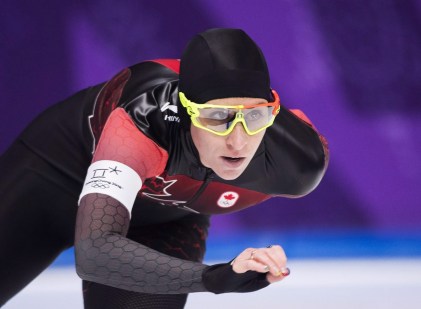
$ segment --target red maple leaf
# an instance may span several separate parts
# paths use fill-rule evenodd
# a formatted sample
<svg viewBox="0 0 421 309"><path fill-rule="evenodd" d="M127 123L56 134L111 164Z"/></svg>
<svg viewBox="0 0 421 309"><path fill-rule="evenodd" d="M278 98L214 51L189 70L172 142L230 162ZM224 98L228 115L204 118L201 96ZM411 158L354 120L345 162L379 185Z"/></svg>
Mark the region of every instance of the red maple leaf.
<svg viewBox="0 0 421 309"><path fill-rule="evenodd" d="M224 195L224 198L227 200L231 200L235 199L235 196L232 194L227 194L229 195Z"/></svg>

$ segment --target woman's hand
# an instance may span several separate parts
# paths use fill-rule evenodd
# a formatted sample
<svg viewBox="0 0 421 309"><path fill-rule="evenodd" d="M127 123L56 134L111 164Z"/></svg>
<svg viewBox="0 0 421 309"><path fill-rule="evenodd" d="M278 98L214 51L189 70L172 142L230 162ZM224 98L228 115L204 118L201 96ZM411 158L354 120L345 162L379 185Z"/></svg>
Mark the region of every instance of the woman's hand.
<svg viewBox="0 0 421 309"><path fill-rule="evenodd" d="M270 283L278 282L290 274L290 270L286 266L287 258L285 253L281 246L278 245L274 245L267 248L248 248L235 258L231 264L234 272L239 273L244 273L250 270L262 273L267 273L266 279Z"/></svg>

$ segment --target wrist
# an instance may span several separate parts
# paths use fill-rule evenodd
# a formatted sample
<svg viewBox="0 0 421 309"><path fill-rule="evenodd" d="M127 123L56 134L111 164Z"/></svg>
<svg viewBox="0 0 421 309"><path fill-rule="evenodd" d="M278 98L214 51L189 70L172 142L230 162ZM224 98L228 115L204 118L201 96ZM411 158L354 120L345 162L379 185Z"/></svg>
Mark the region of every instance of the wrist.
<svg viewBox="0 0 421 309"><path fill-rule="evenodd" d="M244 273L236 273L233 269L231 263L233 262L228 262L230 263L218 264L211 266L204 270L202 277L204 286L207 290L216 294L232 292L252 292L263 288L269 285L269 283L266 279L266 274L253 271L248 271Z"/></svg>

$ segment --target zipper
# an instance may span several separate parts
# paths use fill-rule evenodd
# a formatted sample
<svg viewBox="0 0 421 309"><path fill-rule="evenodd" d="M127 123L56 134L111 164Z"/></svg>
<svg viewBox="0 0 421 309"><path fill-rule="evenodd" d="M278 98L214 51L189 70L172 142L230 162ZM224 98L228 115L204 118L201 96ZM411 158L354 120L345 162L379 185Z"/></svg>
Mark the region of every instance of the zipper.
<svg viewBox="0 0 421 309"><path fill-rule="evenodd" d="M206 188L209 184L211 182L214 180L214 176L215 176L214 172L210 169L208 168L206 172L206 174L205 179L203 183L191 199L185 204L183 206L188 208L194 211L194 210L188 207L190 205L196 201Z"/></svg>

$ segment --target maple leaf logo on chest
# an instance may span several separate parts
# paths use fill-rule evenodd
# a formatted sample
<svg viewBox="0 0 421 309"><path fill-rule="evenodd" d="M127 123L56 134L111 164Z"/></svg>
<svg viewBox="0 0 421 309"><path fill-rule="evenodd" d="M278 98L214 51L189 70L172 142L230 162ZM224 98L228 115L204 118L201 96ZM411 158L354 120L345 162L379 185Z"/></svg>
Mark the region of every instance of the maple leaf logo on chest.
<svg viewBox="0 0 421 309"><path fill-rule="evenodd" d="M217 201L217 205L220 207L224 208L228 208L234 206L239 198L239 194L238 193L233 191L229 191L222 194Z"/></svg>
<svg viewBox="0 0 421 309"><path fill-rule="evenodd" d="M170 180L166 180L162 177L158 176L153 178L147 179L144 183L141 194L142 196L153 200L163 205L180 206L187 203L187 201L175 200L172 193L168 191L171 186L177 182L177 179Z"/></svg>
<svg viewBox="0 0 421 309"><path fill-rule="evenodd" d="M227 200L231 200L235 199L235 196L231 193L227 195L224 195L224 198Z"/></svg>

